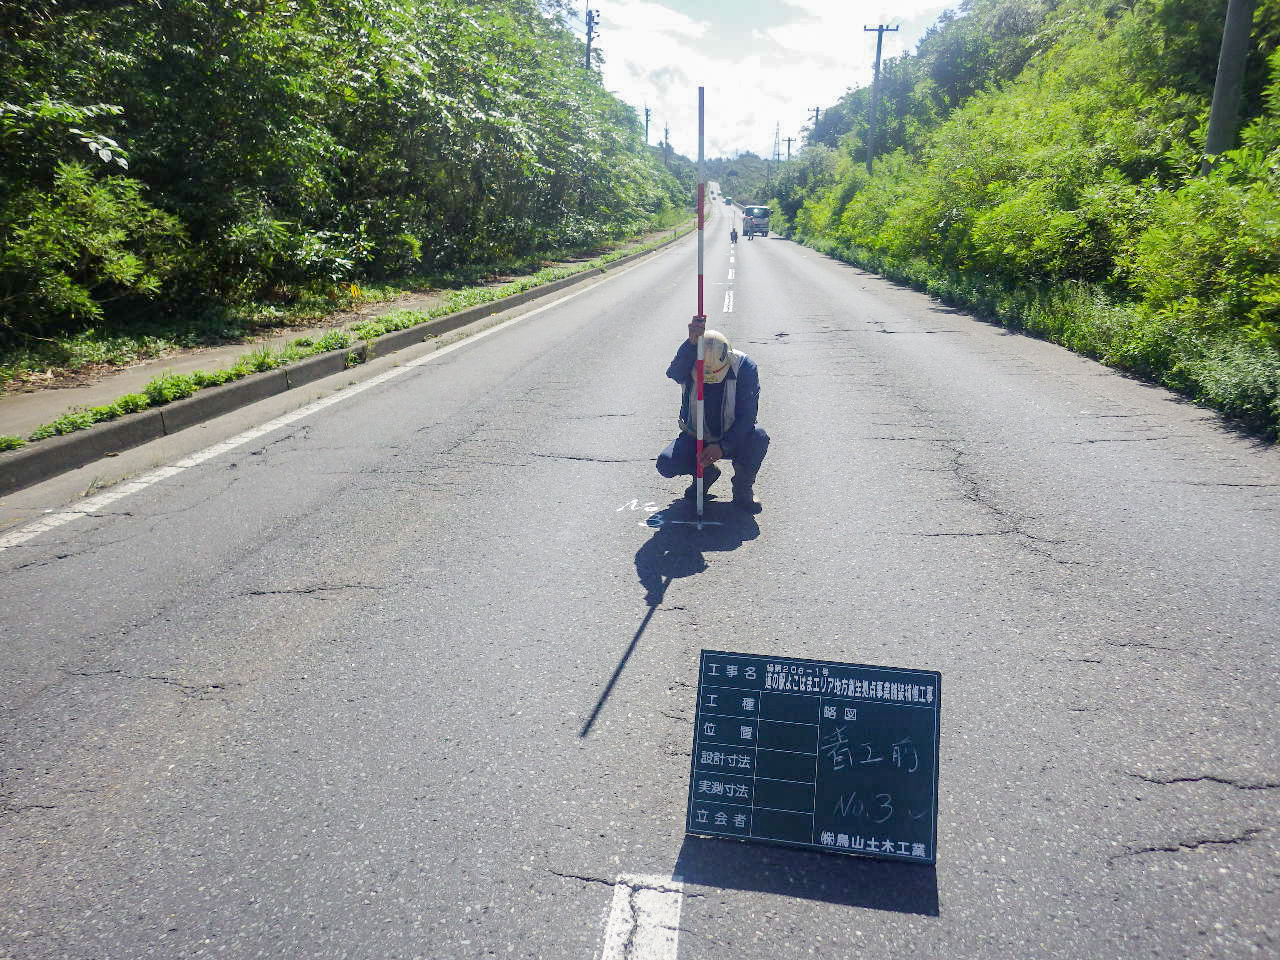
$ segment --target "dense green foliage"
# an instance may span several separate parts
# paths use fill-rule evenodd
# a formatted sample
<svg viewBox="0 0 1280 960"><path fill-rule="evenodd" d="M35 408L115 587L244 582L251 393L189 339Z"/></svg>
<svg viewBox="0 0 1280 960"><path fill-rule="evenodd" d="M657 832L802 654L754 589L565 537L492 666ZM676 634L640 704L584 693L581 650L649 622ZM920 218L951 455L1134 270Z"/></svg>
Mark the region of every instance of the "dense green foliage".
<svg viewBox="0 0 1280 960"><path fill-rule="evenodd" d="M635 111L604 90L596 73L582 69L582 44L532 0L45 0L0 0L0 340L9 343L183 309L187 303L291 297L348 283L595 244L639 230L691 201L688 191L644 145Z"/></svg>
<svg viewBox="0 0 1280 960"><path fill-rule="evenodd" d="M1226 1L1159 0L1114 3L1109 0L969 0L960 16L945 19L912 54L886 63L881 101L884 124L873 176L864 169L868 90L853 90L823 115L806 150L772 177L778 225L817 247L912 282L1127 369L1152 377L1259 425L1280 425L1280 0L1259 0L1247 77L1240 144L1202 177L1200 160Z"/></svg>

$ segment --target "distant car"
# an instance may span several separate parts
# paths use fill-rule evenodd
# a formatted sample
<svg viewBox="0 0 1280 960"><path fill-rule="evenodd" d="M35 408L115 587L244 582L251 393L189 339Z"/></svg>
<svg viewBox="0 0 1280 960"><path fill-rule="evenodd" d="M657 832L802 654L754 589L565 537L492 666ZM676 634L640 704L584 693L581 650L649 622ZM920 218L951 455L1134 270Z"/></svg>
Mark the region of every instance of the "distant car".
<svg viewBox="0 0 1280 960"><path fill-rule="evenodd" d="M732 197L726 195L723 199L726 205L732 205Z"/></svg>
<svg viewBox="0 0 1280 960"><path fill-rule="evenodd" d="M769 232L769 218L772 211L767 206L750 205L743 208L743 235L753 239L756 234L767 237Z"/></svg>

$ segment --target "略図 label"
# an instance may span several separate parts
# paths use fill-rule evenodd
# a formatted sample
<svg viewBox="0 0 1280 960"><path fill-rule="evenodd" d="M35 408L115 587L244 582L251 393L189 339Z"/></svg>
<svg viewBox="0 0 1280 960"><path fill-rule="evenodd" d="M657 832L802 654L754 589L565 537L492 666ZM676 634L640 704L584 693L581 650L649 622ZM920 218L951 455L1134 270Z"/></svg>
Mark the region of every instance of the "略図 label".
<svg viewBox="0 0 1280 960"><path fill-rule="evenodd" d="M930 671L705 650L701 652L686 832L927 864L936 864L941 675Z"/></svg>

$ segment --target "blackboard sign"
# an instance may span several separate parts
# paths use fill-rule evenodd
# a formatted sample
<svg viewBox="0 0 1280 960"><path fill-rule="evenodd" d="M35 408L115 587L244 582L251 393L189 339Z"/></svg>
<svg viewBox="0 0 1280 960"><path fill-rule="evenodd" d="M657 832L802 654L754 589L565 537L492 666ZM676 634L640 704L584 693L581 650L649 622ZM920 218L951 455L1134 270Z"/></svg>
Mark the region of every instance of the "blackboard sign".
<svg viewBox="0 0 1280 960"><path fill-rule="evenodd" d="M940 674L936 672L703 650L701 654L686 832L784 844L827 851L932 864L936 862Z"/></svg>

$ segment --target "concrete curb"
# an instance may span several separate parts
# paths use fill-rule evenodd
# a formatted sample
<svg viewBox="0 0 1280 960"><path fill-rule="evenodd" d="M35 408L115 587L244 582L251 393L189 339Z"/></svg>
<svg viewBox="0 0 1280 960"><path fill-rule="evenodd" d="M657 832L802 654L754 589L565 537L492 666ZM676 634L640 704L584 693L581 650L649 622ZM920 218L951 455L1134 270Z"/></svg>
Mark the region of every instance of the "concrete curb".
<svg viewBox="0 0 1280 960"><path fill-rule="evenodd" d="M353 353L362 361L374 356L382 356L458 329L470 323L586 281L660 250L684 236L680 233L652 249L629 254L599 268L581 272L523 292L481 304L398 331L387 334L353 348L330 351L272 370L254 374L233 382L201 390L189 398L99 424L82 431L38 441L18 449L0 453L0 497L66 472L283 392L345 370Z"/></svg>

